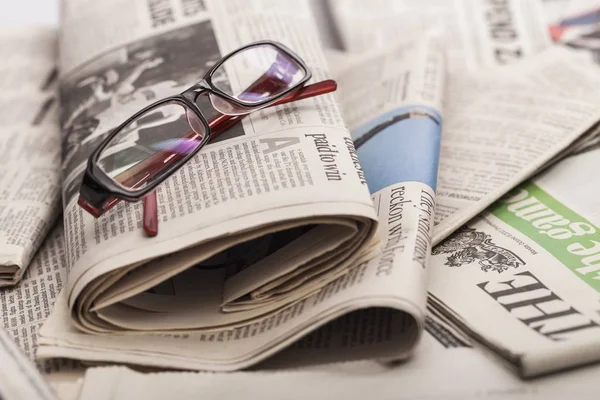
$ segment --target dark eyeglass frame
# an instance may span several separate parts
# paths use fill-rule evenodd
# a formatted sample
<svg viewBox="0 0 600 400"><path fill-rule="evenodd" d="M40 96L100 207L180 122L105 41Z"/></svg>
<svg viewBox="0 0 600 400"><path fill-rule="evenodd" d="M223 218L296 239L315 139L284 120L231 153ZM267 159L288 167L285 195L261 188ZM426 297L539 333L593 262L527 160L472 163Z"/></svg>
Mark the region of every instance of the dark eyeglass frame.
<svg viewBox="0 0 600 400"><path fill-rule="evenodd" d="M92 215L98 217L122 200L133 202L145 198L144 224L146 232L152 236L156 234L156 229L146 229L146 206L152 206L151 214L157 214L155 196L146 202L148 195L194 156L212 139L238 122L249 113L272 106L332 92L337 88L335 81L327 80L307 86L305 85L312 75L304 61L287 47L277 42L265 40L251 43L229 53L213 66L199 82L179 94L167 97L150 104L134 114L111 132L89 157L81 186L78 204ZM117 183L103 171L98 162L103 151L122 130L146 113L167 103L177 104L183 107L186 112L193 112L203 126L205 134L195 149L152 177L152 181L137 189L129 189ZM213 74L231 57L248 49L266 45L272 46L293 60L304 72L303 78L294 85L273 97L257 102L244 102L226 93L212 82ZM210 94L245 110L245 113L232 115L222 114L208 122L196 102L199 96Z"/></svg>

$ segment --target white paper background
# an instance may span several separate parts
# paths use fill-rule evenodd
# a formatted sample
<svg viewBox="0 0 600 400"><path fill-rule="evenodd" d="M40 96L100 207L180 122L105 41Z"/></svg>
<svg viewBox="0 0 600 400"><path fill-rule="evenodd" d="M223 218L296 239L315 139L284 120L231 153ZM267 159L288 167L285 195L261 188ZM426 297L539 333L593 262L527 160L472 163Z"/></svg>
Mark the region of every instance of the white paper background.
<svg viewBox="0 0 600 400"><path fill-rule="evenodd" d="M0 27L13 26L39 25L54 26L58 26L59 14L59 0L0 0Z"/></svg>

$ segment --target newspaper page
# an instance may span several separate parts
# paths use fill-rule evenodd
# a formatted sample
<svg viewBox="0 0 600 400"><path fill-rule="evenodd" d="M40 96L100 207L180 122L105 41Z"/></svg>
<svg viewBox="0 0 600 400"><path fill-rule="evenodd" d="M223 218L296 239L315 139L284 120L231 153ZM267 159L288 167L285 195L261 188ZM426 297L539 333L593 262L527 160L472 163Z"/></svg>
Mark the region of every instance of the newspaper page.
<svg viewBox="0 0 600 400"><path fill-rule="evenodd" d="M267 400L280 400L306 398L315 399L343 398L348 399L363 399L367 394L374 395L379 399L419 399L446 400L451 399L556 400L568 398L595 399L598 391L596 377L600 371L598 366L563 373L558 379L554 376L528 381L521 380L473 348L460 344L453 336L428 322L435 335L425 334L423 340L416 353L409 363L390 365L368 362L343 363L284 370L238 372L227 374L155 372L145 373L134 371L125 367L92 368L87 371L81 394L81 400L116 400L138 398L150 400L160 400L166 397L176 400L196 399L199 393L208 398L239 398L251 393L260 393L261 398ZM177 387L177 394L173 395L173 387Z"/></svg>
<svg viewBox="0 0 600 400"><path fill-rule="evenodd" d="M366 242L375 226L376 213L356 151L340 117L334 96L324 96L298 105L248 116L233 137L211 145L158 192L164 214L158 238L145 239L136 225L132 231L114 236L110 230L128 229L128 218L139 218L140 205L124 205L106 218L94 222L77 207L67 179L65 199L65 223L70 270L68 285L41 333L37 355L41 358L60 357L190 369L229 370L247 367L269 356L322 325L334 319L323 347L335 349L337 359L376 358L407 358L420 337L424 315L426 265L429 254L434 185L415 184L403 193L400 185L392 193L389 181L379 190L380 218L400 226L397 205L390 216L389 203L396 204L400 195L422 207L407 213L405 234L387 237L387 258L377 262L362 262L379 248ZM232 1L206 2L208 8L187 18L181 9L172 8L174 24L171 29L191 29L196 44L198 24L203 27L201 36L210 42L214 58L249 41L275 37L304 56L318 80L328 76L307 3L238 2ZM242 202L214 204L194 213L183 207L184 218L179 218L177 201L183 197L197 198L201 185L219 185L218 175L199 177L213 159L229 158L245 148L250 152L287 143L290 149L271 152L282 161L302 155L306 174L310 174L313 183L288 193L273 191L256 202L250 195ZM296 254L313 256L337 245L338 251L322 263L324 270L314 274L306 269L291 277L281 276L279 286L254 286L257 296L240 296L244 289L274 268L283 269L282 261ZM413 91L438 97L424 102L415 97L413 104L439 108L444 69L439 47L424 46L417 61L437 64L427 77L415 74ZM173 36L183 48L181 35L168 30L157 36L147 1L128 3L135 9L119 11L138 18L128 22L140 29L130 47L137 48L148 41L162 42ZM294 217L313 225L324 221L285 248L261 259L277 238L259 236L274 230L264 224L277 224L294 238ZM327 182L320 165L328 159L315 159L319 153L337 161L342 178ZM234 262L236 256L241 264L259 261L231 277L223 266ZM245 166L260 172L261 162L270 163L270 151L260 160L252 158ZM82 58L74 52L60 56L64 66ZM162 253L171 253L141 266L135 264ZM63 97L70 89L68 72L63 81ZM343 257L339 268L330 268L336 257ZM89 15L102 21L104 17L97 10ZM439 140L439 131L430 133L433 143ZM426 70L417 64L408 66L422 73ZM204 245L185 249L201 240L205 240ZM267 299L260 307L250 301ZM273 296L264 296L268 287L273 288ZM233 243L254 240L231 249ZM418 89L427 83L429 92ZM229 236L206 242L225 233ZM203 179L196 187L188 183ZM72 74L80 74L79 68L72 68ZM67 50L71 40L64 36ZM431 147L432 159L437 150Z"/></svg>
<svg viewBox="0 0 600 400"><path fill-rule="evenodd" d="M0 49L3 62L0 68L0 86L3 91L3 96L8 94L21 92L25 94L32 94L37 91L43 91L50 88L56 76L55 66L56 62L56 30L52 28L36 27L19 28L15 27L1 27L1 44ZM30 110L32 114L38 110ZM43 95L39 94L34 99ZM10 122L18 122L17 119Z"/></svg>
<svg viewBox="0 0 600 400"><path fill-rule="evenodd" d="M516 188L482 214L435 248L433 252L433 276L430 287L433 306L440 313L477 341L490 348L522 376L528 377L600 360L600 310L598 214L598 205L595 182L600 151L595 149L567 158L549 170Z"/></svg>
<svg viewBox="0 0 600 400"><path fill-rule="evenodd" d="M67 270L63 234L63 225L59 222L51 231L32 260L19 285L8 288L3 288L0 292L0 315L2 315L0 341L0 353L10 351L6 354L2 354L2 368L0 368L0 393L3 399L48 399L47 389L37 376L42 373L45 381L51 384L57 394L70 393L77 389L76 382L83 376L84 370L77 362L59 359L40 361L35 360L38 332L51 310L58 295L66 282Z"/></svg>
<svg viewBox="0 0 600 400"><path fill-rule="evenodd" d="M7 400L55 400L56 398L52 390L43 378L32 362L26 358L20 350L4 330L0 328L0 354L2 361L2 368L0 368L0 398Z"/></svg>
<svg viewBox="0 0 600 400"><path fill-rule="evenodd" d="M597 111L598 96L595 89L599 83L600 75L596 65L565 48L552 48L513 65L476 73L456 72L449 74L446 87L444 109L445 119L443 129L436 196L435 225L432 242L436 244L528 177L569 152L593 146L598 137L597 124L600 117ZM364 82L366 76L376 75L378 63L397 52L412 48L410 44L396 46L360 57L348 56L347 68L340 68L335 77L340 81L341 105L349 128L355 132L374 115L383 114L394 107L389 100L402 93L394 78L384 79L380 85L365 87Z"/></svg>
<svg viewBox="0 0 600 400"><path fill-rule="evenodd" d="M579 140L583 144L597 136L596 124L598 120L596 90L589 90L597 85L600 75L594 65L561 48L553 48L513 66L490 72L480 80L453 75L446 93L455 100L446 106L448 117L446 122L440 162L440 173L437 192L438 202L434 245L476 215L519 183L574 149ZM502 79L503 71L507 72L507 80Z"/></svg>
<svg viewBox="0 0 600 400"><path fill-rule="evenodd" d="M541 102L548 91L557 91L549 97L555 99L578 92L590 98L585 102L591 107L598 77L590 63L569 52L558 54L560 50L550 50L539 59L517 63L528 67L519 71L521 67L497 69L477 73L464 70L473 65L489 68L508 64L488 56L498 51L494 43L512 43L522 56L513 58L514 63L547 47L547 28L537 1L431 1L426 8L423 2L401 1L380 1L370 2L333 0L330 4L342 38L347 37L346 43L361 43L361 38L368 38L364 43L374 43L378 34L382 36L382 53L394 51L387 45L394 36L401 43L413 40L409 34L389 34L395 30L411 31L411 26L418 26L420 35L427 34L431 28L443 32L451 69L445 98L449 100L444 109L446 116L442 145L433 243L437 243L535 171L556 161L571 151L580 151L598 142L597 126L592 126L597 119L597 115L580 125L588 111L564 104ZM386 109L386 98L376 96L376 91L369 91L370 101L358 94L341 99L346 120L351 130L356 129L374 115ZM497 31L512 32L510 42L484 40L493 29L485 28L494 26ZM545 131L556 133L551 140L567 141L550 151ZM369 73L367 61L363 68L365 75L355 74L357 88ZM343 64L344 56L336 52L331 59L335 65ZM352 60L361 59L354 53L346 53L349 65L359 68ZM558 125L551 121L550 116L565 119ZM340 68L335 77L344 76L344 68ZM355 27L369 27L365 33ZM573 137L561 129L577 133ZM403 18L408 21L405 25L397 22ZM357 44L356 51L366 49ZM544 87L542 94L535 86ZM363 61L369 58L362 52ZM463 23L470 20L481 23ZM499 81L499 75L508 78Z"/></svg>
<svg viewBox="0 0 600 400"><path fill-rule="evenodd" d="M63 235L63 225L59 222L50 232L33 259L30 266L25 273L19 285L9 288L5 288L0 291L0 315L2 315L2 323L0 327L5 330L6 336L13 340L26 357L34 361L37 344L38 331L48 316L67 279L66 256ZM38 368L45 374L56 373L72 367L74 363L63 360L50 360L37 363Z"/></svg>
<svg viewBox="0 0 600 400"><path fill-rule="evenodd" d="M362 52L375 48L387 48L390 44L421 36L432 28L442 33L448 54L449 69L453 71L509 64L536 53L548 46L550 41L540 2L539 0L389 0L328 0L330 11L345 50L352 52Z"/></svg>
<svg viewBox="0 0 600 400"><path fill-rule="evenodd" d="M4 151L0 165L0 185L2 189L0 196L0 286L13 285L20 280L36 251L58 215L60 208L60 137L57 121L57 106L54 91L56 74L55 67L55 46L56 32L49 28L1 28L0 33L0 56L4 62L0 66L0 118L2 122L2 134L0 138L0 150Z"/></svg>

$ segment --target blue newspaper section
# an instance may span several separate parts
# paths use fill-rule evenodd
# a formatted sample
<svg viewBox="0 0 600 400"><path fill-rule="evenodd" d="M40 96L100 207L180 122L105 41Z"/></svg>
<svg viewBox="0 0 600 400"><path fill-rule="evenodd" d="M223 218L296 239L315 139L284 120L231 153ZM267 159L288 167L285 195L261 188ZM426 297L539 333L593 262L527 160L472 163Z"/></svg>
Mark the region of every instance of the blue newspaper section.
<svg viewBox="0 0 600 400"><path fill-rule="evenodd" d="M435 192L436 187L441 135L441 127L442 117L438 112L430 107L416 105L401 107L383 114L357 129L352 134L370 191L374 193L395 183L413 181L425 183Z"/></svg>

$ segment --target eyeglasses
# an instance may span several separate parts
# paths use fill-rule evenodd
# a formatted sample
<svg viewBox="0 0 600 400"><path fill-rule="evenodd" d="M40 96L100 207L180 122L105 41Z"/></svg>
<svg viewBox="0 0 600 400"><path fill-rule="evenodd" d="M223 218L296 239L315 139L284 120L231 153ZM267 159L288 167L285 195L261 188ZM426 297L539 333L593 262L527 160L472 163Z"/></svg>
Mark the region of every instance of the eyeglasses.
<svg viewBox="0 0 600 400"><path fill-rule="evenodd" d="M144 212L143 227L147 235L154 236L158 233L158 212L155 188L172 175L212 139L229 129L249 113L269 107L328 93L336 90L337 84L332 80L326 80L310 85L305 84L311 77L311 71L298 56L281 44L270 41L261 41L247 45L227 55L214 65L199 82L179 94L162 99L140 110L114 130L90 156L80 189L78 205L97 218L123 200L133 202L143 199ZM201 95L207 95L213 108L221 114L209 120L206 119L196 102ZM231 87L224 72L230 68L238 73L235 87Z"/></svg>

